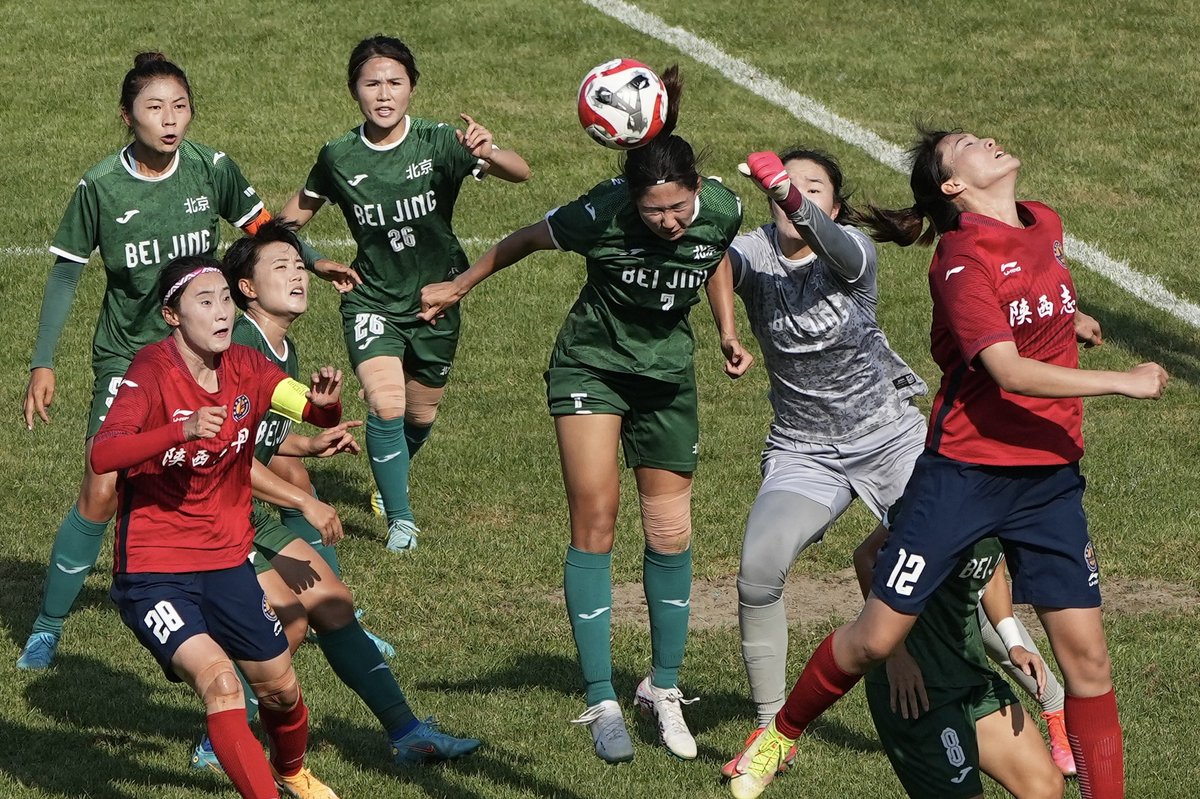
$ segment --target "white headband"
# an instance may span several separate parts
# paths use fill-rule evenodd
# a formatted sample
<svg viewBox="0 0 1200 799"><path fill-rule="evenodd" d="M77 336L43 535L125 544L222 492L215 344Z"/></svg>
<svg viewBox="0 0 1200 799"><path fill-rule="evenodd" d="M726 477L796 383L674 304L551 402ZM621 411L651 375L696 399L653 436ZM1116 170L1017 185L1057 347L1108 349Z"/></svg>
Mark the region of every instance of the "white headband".
<svg viewBox="0 0 1200 799"><path fill-rule="evenodd" d="M176 281L167 292L162 302L164 306L168 304L175 295L192 280L198 276L207 273L221 273L220 269L210 266L206 266L194 270L184 275Z"/></svg>

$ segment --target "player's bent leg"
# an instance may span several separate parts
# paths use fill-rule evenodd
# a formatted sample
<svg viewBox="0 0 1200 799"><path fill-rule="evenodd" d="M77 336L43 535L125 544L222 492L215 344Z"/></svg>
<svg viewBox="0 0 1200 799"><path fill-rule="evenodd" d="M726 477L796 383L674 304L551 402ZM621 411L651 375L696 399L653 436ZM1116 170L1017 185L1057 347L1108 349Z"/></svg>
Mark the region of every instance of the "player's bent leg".
<svg viewBox="0 0 1200 799"><path fill-rule="evenodd" d="M97 475L90 467L90 438L85 448L85 472L78 498L58 528L50 556L40 609L29 637L17 661L18 669L41 670L51 665L61 636L64 622L99 556L105 530L116 509L116 474Z"/></svg>
<svg viewBox="0 0 1200 799"><path fill-rule="evenodd" d="M242 797L275 797L275 784L261 745L250 730L244 713L242 689L232 662L218 644L207 634L193 636L180 645L170 661L175 673L192 687L205 704L208 736L213 750L221 766Z"/></svg>
<svg viewBox="0 0 1200 799"><path fill-rule="evenodd" d="M306 541L294 539L270 560L274 570L293 595L302 605L308 622L317 633L343 627L354 620L353 598L348 587L333 571L325 560Z"/></svg>
<svg viewBox="0 0 1200 799"><path fill-rule="evenodd" d="M1063 673L1066 689L1065 722L1077 770L1081 794L1092 799L1118 799L1124 795L1123 735L1118 716L1116 700L1111 681L1111 668L1099 608L1052 608L1036 607L1048 635L1057 661Z"/></svg>
<svg viewBox="0 0 1200 799"><path fill-rule="evenodd" d="M976 721L980 769L1001 784L1017 799L1061 799L1064 789L1063 776L1049 756L1035 722L1019 703L1002 708Z"/></svg>
<svg viewBox="0 0 1200 799"><path fill-rule="evenodd" d="M438 408L445 393L445 386L437 387L427 386L415 380L409 379L406 384L405 435L411 461L428 439L437 415Z"/></svg>
<svg viewBox="0 0 1200 799"><path fill-rule="evenodd" d="M784 586L790 566L803 550L822 535L831 521L830 509L822 504L792 491L767 491L756 498L747 519L737 580L742 653L753 700L756 704L758 726L764 728L784 703L786 688L786 662L788 639L786 613L782 602Z"/></svg>

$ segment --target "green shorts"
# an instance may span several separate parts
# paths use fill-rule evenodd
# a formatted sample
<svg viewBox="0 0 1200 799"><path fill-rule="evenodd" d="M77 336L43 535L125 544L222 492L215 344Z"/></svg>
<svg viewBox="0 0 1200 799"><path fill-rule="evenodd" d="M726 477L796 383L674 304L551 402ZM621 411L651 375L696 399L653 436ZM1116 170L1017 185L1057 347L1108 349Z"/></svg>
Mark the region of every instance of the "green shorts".
<svg viewBox="0 0 1200 799"><path fill-rule="evenodd" d="M250 558L257 575L272 570L271 559L281 552L286 546L300 537L284 525L279 518L277 509L263 502L255 500L252 506L251 520L255 529L255 533Z"/></svg>
<svg viewBox="0 0 1200 799"><path fill-rule="evenodd" d="M931 708L916 719L905 719L891 710L888 684L868 681L866 687L868 702L877 732L895 772L908 795L914 799L953 799L983 795L975 722L1008 706L1018 704L1018 699L1006 682L994 674L989 684L965 688L927 688Z"/></svg>
<svg viewBox="0 0 1200 799"><path fill-rule="evenodd" d="M342 309L344 336L350 361L354 369L374 357L388 356L397 357L402 361L405 375L428 387L439 388L446 385L458 343L461 323L459 309L456 305L433 325L420 321L395 322L385 314Z"/></svg>
<svg viewBox="0 0 1200 799"><path fill-rule="evenodd" d="M695 471L698 459L698 416L696 387L693 375L681 385L629 374L596 370L575 366L552 367L544 374L551 416L603 414L622 416L621 439L626 465L630 468L641 466L691 473Z"/></svg>
<svg viewBox="0 0 1200 799"><path fill-rule="evenodd" d="M120 358L106 361L93 364L94 380L91 404L89 410L86 438L90 438L96 435L112 404L122 379L131 362Z"/></svg>

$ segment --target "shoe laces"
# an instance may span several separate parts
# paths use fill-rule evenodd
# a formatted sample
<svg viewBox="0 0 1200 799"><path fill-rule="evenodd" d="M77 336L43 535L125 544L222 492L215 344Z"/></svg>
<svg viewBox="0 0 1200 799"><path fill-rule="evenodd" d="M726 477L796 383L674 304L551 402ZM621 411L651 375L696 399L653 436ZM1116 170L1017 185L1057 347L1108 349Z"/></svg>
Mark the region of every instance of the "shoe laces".
<svg viewBox="0 0 1200 799"><path fill-rule="evenodd" d="M654 700L659 721L665 728L665 732L691 735L683 718L680 705L686 705L693 704L699 701L699 697L685 698L678 686L667 689L654 689Z"/></svg>
<svg viewBox="0 0 1200 799"><path fill-rule="evenodd" d="M785 755L784 745L785 741L768 731L763 733L752 746L757 745L757 749L754 753L749 766L746 772L762 778L776 773Z"/></svg>
<svg viewBox="0 0 1200 799"><path fill-rule="evenodd" d="M618 708L611 708L602 702L589 707L577 718L572 720L571 724L580 724L595 725L598 737L608 739L618 736L623 733L628 734L625 728L623 715Z"/></svg>

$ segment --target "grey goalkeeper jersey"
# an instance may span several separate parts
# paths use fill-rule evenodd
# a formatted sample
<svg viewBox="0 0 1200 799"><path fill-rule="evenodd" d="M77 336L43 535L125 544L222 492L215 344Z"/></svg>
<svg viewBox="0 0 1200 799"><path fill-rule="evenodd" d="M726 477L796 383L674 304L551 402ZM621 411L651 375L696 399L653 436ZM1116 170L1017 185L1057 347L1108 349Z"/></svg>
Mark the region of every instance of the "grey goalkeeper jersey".
<svg viewBox="0 0 1200 799"><path fill-rule="evenodd" d="M810 257L796 262L783 257L778 247L774 222L736 238L729 251L737 294L741 297L766 362L771 387L770 398L774 411L772 434L812 443L839 443L858 438L900 417L912 396L926 394L927 386L892 349L876 321L877 287L877 255L871 239L853 227L839 225L807 201L793 220L814 252Z"/></svg>

